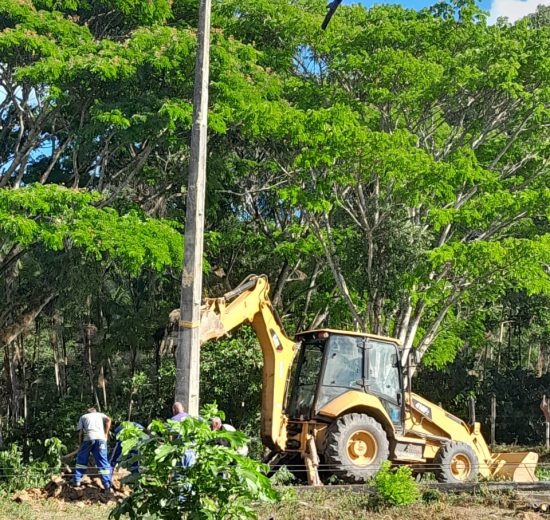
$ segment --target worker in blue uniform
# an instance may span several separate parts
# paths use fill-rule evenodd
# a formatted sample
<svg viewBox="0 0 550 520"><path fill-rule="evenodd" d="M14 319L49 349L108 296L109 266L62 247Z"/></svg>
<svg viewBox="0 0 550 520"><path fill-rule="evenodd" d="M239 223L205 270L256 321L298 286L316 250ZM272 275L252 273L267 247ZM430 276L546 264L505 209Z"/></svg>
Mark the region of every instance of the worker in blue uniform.
<svg viewBox="0 0 550 520"><path fill-rule="evenodd" d="M107 493L111 488L112 483L111 478L111 468L108 461L107 440L112 422L110 418L93 407L88 409L86 414L82 415L79 420L77 427L79 434L79 441L80 445L76 460L76 465L73 482L75 486L79 486L88 466L90 452L93 456L104 488Z"/></svg>
<svg viewBox="0 0 550 520"><path fill-rule="evenodd" d="M111 474L113 473L116 466L121 462L122 450L122 441L118 439L118 434L123 430L123 424L119 424L115 429L114 432L117 440L115 445L111 454L110 460ZM130 470L132 474L137 474L139 471L139 461L134 460L131 465ZM127 458L129 459L136 456L139 452L136 450L132 450L128 453ZM136 422L132 422L133 425L141 430L144 429L142 425Z"/></svg>

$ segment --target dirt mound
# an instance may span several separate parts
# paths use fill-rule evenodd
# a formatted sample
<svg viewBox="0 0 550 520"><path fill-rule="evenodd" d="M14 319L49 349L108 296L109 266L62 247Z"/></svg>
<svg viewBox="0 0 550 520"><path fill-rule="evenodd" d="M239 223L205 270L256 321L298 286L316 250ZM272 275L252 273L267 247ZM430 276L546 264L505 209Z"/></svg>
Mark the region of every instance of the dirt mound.
<svg viewBox="0 0 550 520"><path fill-rule="evenodd" d="M42 488L32 488L17 492L13 497L16 502L20 503L48 499L55 499L67 502L100 503L105 503L115 501L119 501L129 495L130 489L121 482L126 473L115 473L113 480L113 486L109 494L104 491L99 477L93 476L88 476L84 477L79 487L75 487L71 481L72 475L67 474L54 477L47 485Z"/></svg>

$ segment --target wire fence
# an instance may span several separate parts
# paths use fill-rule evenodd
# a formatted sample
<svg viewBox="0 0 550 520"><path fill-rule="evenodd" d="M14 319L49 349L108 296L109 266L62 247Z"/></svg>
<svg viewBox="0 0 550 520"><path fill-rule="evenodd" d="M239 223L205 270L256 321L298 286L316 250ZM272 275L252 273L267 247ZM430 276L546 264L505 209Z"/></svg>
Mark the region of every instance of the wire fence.
<svg viewBox="0 0 550 520"><path fill-rule="evenodd" d="M14 475L23 474L34 471L38 473L48 471L57 471L67 473L75 470L75 466L64 465L61 467L57 466L33 468L31 465L24 468L0 467L0 477L4 475ZM443 464L432 462L424 463L403 463L397 465L403 465L409 467L414 471L432 471L442 469L449 469L455 466L452 464ZM349 469L367 469L355 464L328 464L322 463L317 466L318 472L332 472ZM539 463L533 462L515 463L517 462L505 462L498 465L499 468L508 467L550 469L550 462ZM270 466L270 470L273 472L283 468L299 471L301 470L306 471L305 463L297 464L279 464ZM496 464L477 464L480 471L493 469ZM96 466L88 466L88 471L93 471Z"/></svg>

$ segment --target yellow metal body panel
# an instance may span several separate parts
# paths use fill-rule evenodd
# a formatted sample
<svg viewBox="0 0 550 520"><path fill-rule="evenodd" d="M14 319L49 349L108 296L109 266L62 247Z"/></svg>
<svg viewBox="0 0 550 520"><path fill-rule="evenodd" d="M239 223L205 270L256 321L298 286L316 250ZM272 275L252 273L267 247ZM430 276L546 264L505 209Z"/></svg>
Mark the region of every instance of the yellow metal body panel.
<svg viewBox="0 0 550 520"><path fill-rule="evenodd" d="M353 390L349 390L328 403L319 411L319 415L334 419L347 413L360 410L371 415L380 422L385 429L393 432L394 428L389 416L378 397L364 392Z"/></svg>
<svg viewBox="0 0 550 520"><path fill-rule="evenodd" d="M287 336L269 299L269 285L265 276L250 277L250 281L256 281L255 286L241 292L236 298L229 302L224 298L206 299L201 316L201 342L222 337L239 326L247 322L251 324L258 338L262 351L264 364L262 382L261 436L264 443L270 447L279 450L284 450L286 442L286 417L283 412L287 385L293 360L296 352L295 342Z"/></svg>
<svg viewBox="0 0 550 520"><path fill-rule="evenodd" d="M432 460L444 440L451 440L465 443L473 449L478 459L481 475L487 477L492 475L493 458L483 437L479 432L479 427L471 429L466 423L428 400L416 394L407 394L406 401L405 429L408 436L417 436L427 441L424 451L424 457Z"/></svg>
<svg viewBox="0 0 550 520"><path fill-rule="evenodd" d="M407 394L405 408L405 435L397 435L389 416L378 397L359 391L348 391L330 402L319 411L319 415L331 419L335 419L344 414L354 412L362 412L371 415L383 426L391 442L404 443L411 442L423 446L423 460L432 461L444 442L451 441L461 442L471 447L478 458L480 475L484 477L498 476L521 482L531 482L537 480L534 473L539 456L532 452L492 454L481 434L479 422L470 428L465 422L424 398L414 393ZM397 460L408 460L402 455L397 455ZM318 448L322 450L322 443L317 443Z"/></svg>

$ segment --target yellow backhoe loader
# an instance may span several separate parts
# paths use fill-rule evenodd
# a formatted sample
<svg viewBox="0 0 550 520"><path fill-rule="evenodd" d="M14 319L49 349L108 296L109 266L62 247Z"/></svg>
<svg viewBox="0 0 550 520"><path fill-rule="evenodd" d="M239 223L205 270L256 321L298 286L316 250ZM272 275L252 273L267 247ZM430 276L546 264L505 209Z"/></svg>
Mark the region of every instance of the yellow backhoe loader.
<svg viewBox="0 0 550 520"><path fill-rule="evenodd" d="M388 459L396 464L412 464L417 472L432 471L440 482L460 483L472 480L479 476L487 478L499 477L520 482L534 482L538 455L530 452L492 454L480 432L480 423L470 425L420 396L404 389L400 343L394 339L368 334L328 329L313 330L298 334L294 339L288 337L269 298L269 286L266 276L251 275L237 288L221 297L205 299L201 317L201 342L222 337L242 324L249 322L257 335L264 359L262 388L261 439L277 457L300 455L304 460L309 484L320 485L319 463L348 482L363 482L378 470L383 461Z"/></svg>

